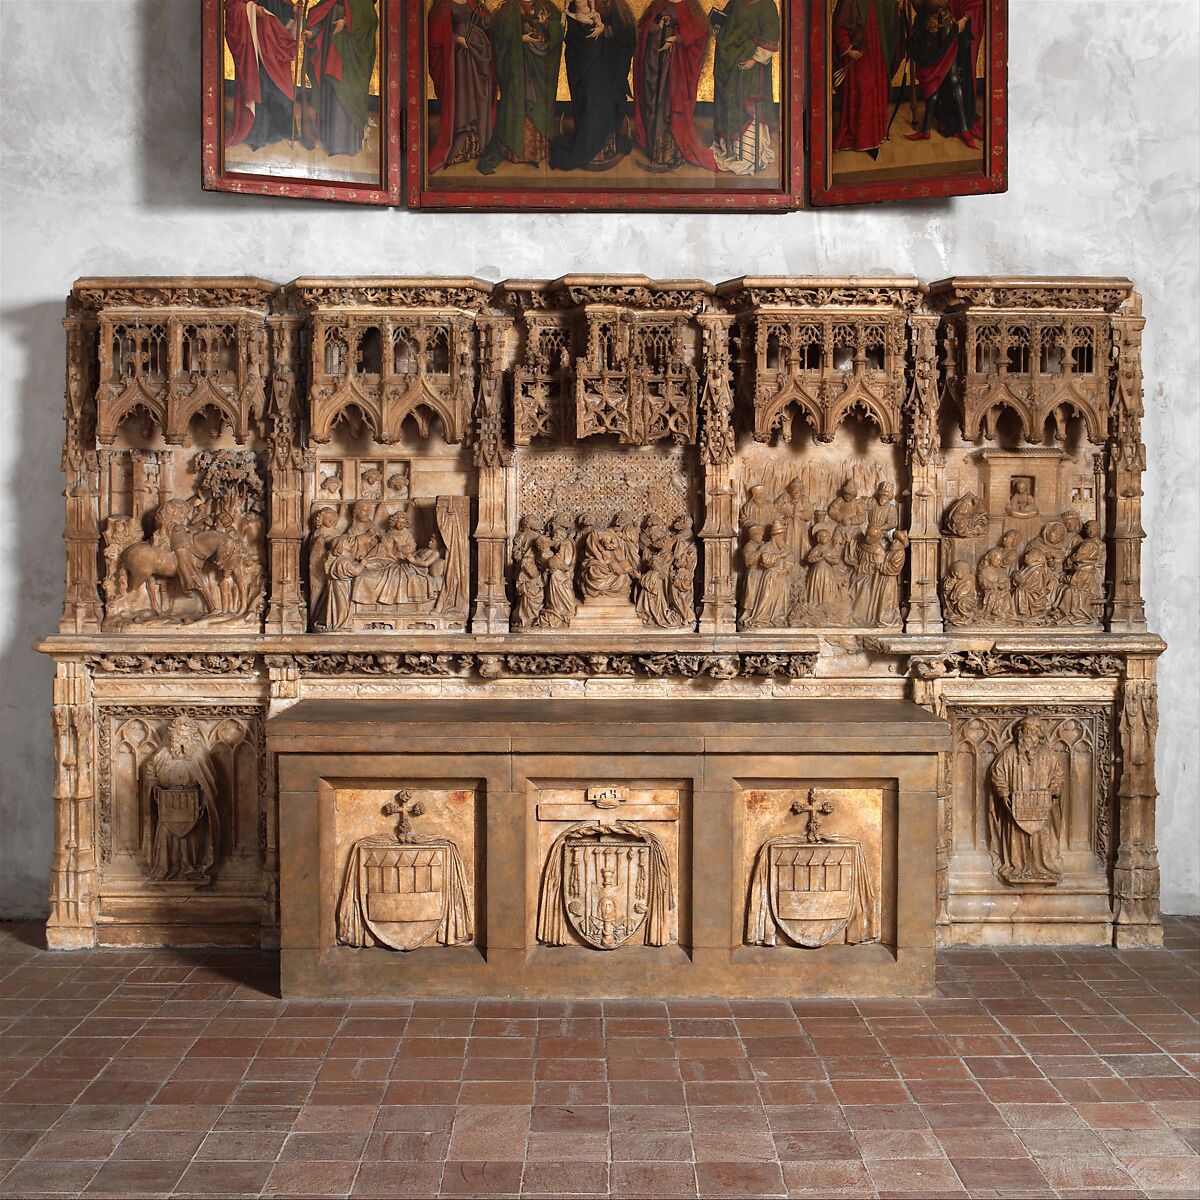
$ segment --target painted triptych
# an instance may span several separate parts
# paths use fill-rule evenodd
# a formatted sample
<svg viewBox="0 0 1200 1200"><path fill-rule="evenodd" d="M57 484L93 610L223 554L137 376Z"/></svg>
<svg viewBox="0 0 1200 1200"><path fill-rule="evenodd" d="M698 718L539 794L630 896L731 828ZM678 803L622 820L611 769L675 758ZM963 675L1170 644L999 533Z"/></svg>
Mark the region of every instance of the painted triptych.
<svg viewBox="0 0 1200 1200"><path fill-rule="evenodd" d="M1006 0L204 0L204 184L205 188L430 208L490 210L788 210L800 207L1003 191L1006 186Z"/></svg>

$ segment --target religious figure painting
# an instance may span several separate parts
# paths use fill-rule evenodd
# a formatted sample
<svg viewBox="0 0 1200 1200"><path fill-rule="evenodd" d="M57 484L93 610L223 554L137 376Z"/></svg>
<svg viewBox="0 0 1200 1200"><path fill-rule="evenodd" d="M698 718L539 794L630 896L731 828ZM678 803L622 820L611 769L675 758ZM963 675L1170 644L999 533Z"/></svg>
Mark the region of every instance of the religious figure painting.
<svg viewBox="0 0 1200 1200"><path fill-rule="evenodd" d="M206 189L290 195L369 203L395 203L399 200L400 145L399 122L400 50L399 0L204 0L203 56L204 120L203 181Z"/></svg>
<svg viewBox="0 0 1200 1200"><path fill-rule="evenodd" d="M1007 184L1006 69L1007 0L811 0L810 55L811 146L809 172L811 204L826 205L1005 191Z"/></svg>
<svg viewBox="0 0 1200 1200"><path fill-rule="evenodd" d="M795 207L800 177L801 5L779 0L422 0L406 9L406 192L409 206L487 209L730 209Z"/></svg>

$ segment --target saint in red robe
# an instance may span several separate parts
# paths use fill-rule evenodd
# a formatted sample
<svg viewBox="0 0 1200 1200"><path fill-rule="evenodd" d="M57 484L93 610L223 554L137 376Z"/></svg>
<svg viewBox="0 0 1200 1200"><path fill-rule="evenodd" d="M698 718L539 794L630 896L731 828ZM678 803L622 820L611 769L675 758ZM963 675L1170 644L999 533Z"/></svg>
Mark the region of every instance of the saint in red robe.
<svg viewBox="0 0 1200 1200"><path fill-rule="evenodd" d="M694 122L698 82L703 68L709 39L709 23L697 0L653 0L639 23L633 67L635 136L652 163L673 167L683 160L709 171L717 171L712 151L701 143Z"/></svg>
<svg viewBox="0 0 1200 1200"><path fill-rule="evenodd" d="M235 67L232 124L226 138L226 145L236 145L246 140L254 123L258 104L264 100L264 94L273 84L290 104L294 92L293 75L296 51L296 39L277 16L249 0L227 0L225 7L225 37Z"/></svg>
<svg viewBox="0 0 1200 1200"><path fill-rule="evenodd" d="M833 43L836 71L842 72L840 117L833 141L833 150L877 151L887 136L889 121L888 111L897 26L894 0L889 8L883 7L889 0L839 0L833 20Z"/></svg>
<svg viewBox="0 0 1200 1200"><path fill-rule="evenodd" d="M910 56L913 62L919 91L927 106L921 130L908 136L913 140L927 140L934 121L945 136L959 135L970 147L982 132L982 121L977 109L975 72L985 19L982 0L923 0L916 9Z"/></svg>
<svg viewBox="0 0 1200 1200"><path fill-rule="evenodd" d="M498 98L491 33L491 12L478 0L435 0L428 16L428 68L439 104L439 123L436 139L429 152L428 172L480 157L490 142L494 131Z"/></svg>

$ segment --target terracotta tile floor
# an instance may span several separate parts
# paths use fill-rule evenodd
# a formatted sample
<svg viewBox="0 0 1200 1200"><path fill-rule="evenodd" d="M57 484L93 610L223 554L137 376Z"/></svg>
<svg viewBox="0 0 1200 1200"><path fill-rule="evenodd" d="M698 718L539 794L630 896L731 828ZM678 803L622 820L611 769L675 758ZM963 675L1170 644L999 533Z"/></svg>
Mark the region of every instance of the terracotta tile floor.
<svg viewBox="0 0 1200 1200"><path fill-rule="evenodd" d="M274 957L254 952L44 952L36 925L0 925L0 1196L713 1197L1195 1197L1200 1188L1200 919L1168 918L1166 951L1046 950L948 952L940 956L938 997L928 1000L552 1003L514 1002L318 1003L277 1000Z"/></svg>

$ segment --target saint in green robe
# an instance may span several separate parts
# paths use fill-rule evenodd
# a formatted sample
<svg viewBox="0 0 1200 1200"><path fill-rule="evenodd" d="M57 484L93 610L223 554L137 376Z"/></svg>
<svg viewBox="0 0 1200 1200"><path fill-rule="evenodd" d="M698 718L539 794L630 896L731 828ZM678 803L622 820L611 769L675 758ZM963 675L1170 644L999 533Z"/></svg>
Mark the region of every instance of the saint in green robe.
<svg viewBox="0 0 1200 1200"><path fill-rule="evenodd" d="M493 15L492 36L496 76L500 91L494 136L480 159L478 170L490 175L502 159L515 162L541 163L547 156L553 133L556 97L564 35L562 14L550 0L505 0Z"/></svg>
<svg viewBox="0 0 1200 1200"><path fill-rule="evenodd" d="M752 124L764 127L773 124L772 58L780 49L780 16L776 0L728 0L717 30L714 64L714 127L718 164L724 158L735 159L744 157L739 149L742 136Z"/></svg>
<svg viewBox="0 0 1200 1200"><path fill-rule="evenodd" d="M307 72L316 92L319 137L328 154L356 155L361 151L370 113L369 88L375 65L378 18L375 0L326 0L308 10L306 20Z"/></svg>

